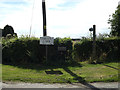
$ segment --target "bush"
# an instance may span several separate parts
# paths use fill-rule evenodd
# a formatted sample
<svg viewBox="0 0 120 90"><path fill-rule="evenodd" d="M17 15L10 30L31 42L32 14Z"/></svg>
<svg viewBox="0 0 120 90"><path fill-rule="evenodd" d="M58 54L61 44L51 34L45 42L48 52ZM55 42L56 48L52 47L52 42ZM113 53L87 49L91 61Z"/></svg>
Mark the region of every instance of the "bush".
<svg viewBox="0 0 120 90"><path fill-rule="evenodd" d="M107 38L109 39L100 40L96 41L96 62L100 62L113 61L118 61L120 58L120 53L119 55L120 51L119 48L120 42L120 38ZM81 61L89 60L92 56L92 41L86 40L88 41L83 41L85 42L81 41L79 42L74 45L74 56L76 60Z"/></svg>
<svg viewBox="0 0 120 90"><path fill-rule="evenodd" d="M31 37L33 38L25 37L16 38L18 37L10 39L3 39L2 42L3 47L2 52L3 50L3 63L20 64L25 64L36 63L43 64L45 63L50 64L54 64L58 63L59 64L64 62L68 62L71 58L72 48L72 40L70 38L66 38L60 39L62 38L56 38L54 41L54 45L49 45L48 48L48 60L46 63L46 46L44 45L40 45L39 42L40 41L39 38ZM66 47L67 50L65 52L59 51L58 52L58 48L59 46L63 46Z"/></svg>
<svg viewBox="0 0 120 90"><path fill-rule="evenodd" d="M47 62L46 59L46 46L44 45L40 45L39 42L40 41L39 38L31 37L32 38L21 36L23 37L17 38L18 37L9 39L5 38L2 39L2 45L3 47L2 51L3 59L3 64L9 63L12 64L29 64L31 63L55 65L59 64L63 64L67 62L68 63L74 61L72 60L83 61L89 60L92 56L92 44L93 42L87 39L83 40L79 42L76 42L74 46L74 51L73 48L73 44L71 39L69 38L55 38L54 41L54 45L48 45L47 48ZM97 40L96 43L96 62L116 61L118 61L120 58L120 47L119 49L120 42L120 38L109 38L107 39ZM59 52L58 47L66 47L66 51L60 51Z"/></svg>
<svg viewBox="0 0 120 90"><path fill-rule="evenodd" d="M32 63L37 62L35 63L42 61L43 57L40 58L41 53L39 56L38 54L40 49L39 46L39 39L35 38L22 37L20 38L15 38L7 40L3 42L3 63Z"/></svg>
<svg viewBox="0 0 120 90"><path fill-rule="evenodd" d="M54 41L54 46L48 46L48 51L49 55L48 56L48 63L51 64L58 64L56 63L61 64L62 64L66 62L68 62L72 60L72 40L69 38L62 38L64 39L60 38L56 38ZM60 51L59 52L58 47L66 47L66 51Z"/></svg>

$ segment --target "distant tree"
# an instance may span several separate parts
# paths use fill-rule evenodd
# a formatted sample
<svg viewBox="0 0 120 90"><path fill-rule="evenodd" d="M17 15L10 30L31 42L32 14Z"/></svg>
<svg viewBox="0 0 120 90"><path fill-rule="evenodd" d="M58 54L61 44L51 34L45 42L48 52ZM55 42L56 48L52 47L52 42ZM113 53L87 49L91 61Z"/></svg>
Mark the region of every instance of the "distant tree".
<svg viewBox="0 0 120 90"><path fill-rule="evenodd" d="M11 36L14 36L14 34L17 36L16 32L15 34L14 31L14 30L12 26L8 25L6 25L2 31L2 36L5 37L9 34L11 34Z"/></svg>
<svg viewBox="0 0 120 90"><path fill-rule="evenodd" d="M100 32L97 37L97 39L102 39L110 37L110 35L105 33L101 34Z"/></svg>
<svg viewBox="0 0 120 90"><path fill-rule="evenodd" d="M112 14L112 18L109 18L108 22L111 26L111 30L110 34L113 36L120 36L120 6L119 4L116 11L115 9L115 13Z"/></svg>

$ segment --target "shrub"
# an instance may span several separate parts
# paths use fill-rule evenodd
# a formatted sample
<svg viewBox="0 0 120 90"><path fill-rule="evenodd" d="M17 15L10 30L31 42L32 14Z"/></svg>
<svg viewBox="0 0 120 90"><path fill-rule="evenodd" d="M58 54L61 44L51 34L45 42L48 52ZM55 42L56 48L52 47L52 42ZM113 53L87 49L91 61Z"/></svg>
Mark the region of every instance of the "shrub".
<svg viewBox="0 0 120 90"><path fill-rule="evenodd" d="M37 62L35 63L42 61L43 57L40 58L39 56L42 54L38 55L39 53L40 48L39 47L39 39L35 38L23 37L20 38L15 38L7 40L6 39L6 43L4 40L3 47L3 51L2 49L3 53L3 63L30 63Z"/></svg>
<svg viewBox="0 0 120 90"><path fill-rule="evenodd" d="M78 61L83 61L88 60L92 52L92 42L90 41L86 41L84 42L79 42L74 45L74 53L75 57L74 55L75 58L73 59L76 59Z"/></svg>
<svg viewBox="0 0 120 90"><path fill-rule="evenodd" d="M22 37L19 38L15 37L17 38L7 39L3 39L2 43L3 47L3 63L20 64L24 64L37 63L41 64L45 63L50 64L58 63L59 64L67 61L67 62L71 59L72 47L72 40L70 38L66 38L60 39L62 38L56 38L54 41L54 45L49 45L48 48L48 56L47 54L48 58L48 60L46 63L46 46L44 45L40 45L39 42L40 41L39 38L32 37L32 38L22 36ZM67 48L66 52L62 52L58 51L58 47L61 46L63 46Z"/></svg>
<svg viewBox="0 0 120 90"><path fill-rule="evenodd" d="M120 58L120 53L119 55L120 51L119 48L120 42L120 38L107 38L109 39L100 40L96 41L96 59L97 61L95 62L99 62L114 61L118 61ZM89 60L92 56L92 41L88 41L90 40L86 41L83 41L85 42L81 41L79 42L74 45L74 56L76 60L81 61Z"/></svg>
<svg viewBox="0 0 120 90"><path fill-rule="evenodd" d="M49 52L48 59L49 59L48 63L51 64L56 64L56 63L60 64L71 61L72 59L72 40L69 38L56 38L54 41L54 46L48 46L48 54ZM58 47L66 47L66 51L60 51L59 52Z"/></svg>

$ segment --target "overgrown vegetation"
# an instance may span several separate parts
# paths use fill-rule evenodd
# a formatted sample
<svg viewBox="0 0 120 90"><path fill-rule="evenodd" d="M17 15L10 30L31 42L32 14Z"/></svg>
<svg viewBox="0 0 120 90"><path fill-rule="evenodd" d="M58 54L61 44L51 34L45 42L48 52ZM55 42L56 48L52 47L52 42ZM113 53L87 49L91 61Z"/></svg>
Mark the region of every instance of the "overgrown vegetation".
<svg viewBox="0 0 120 90"><path fill-rule="evenodd" d="M73 45L72 40L69 38L56 38L54 41L54 45L49 45L47 49L47 54L48 52L47 58L47 62L46 59L46 46L44 45L40 45L39 38L31 37L32 38L21 36L23 37L18 38L4 39L2 40L3 50L3 64L11 63L12 64L28 64L32 63L47 64L51 64L55 65L59 64L63 65L62 64L67 62L68 63L75 61L79 62L80 61L89 61L92 56L92 50L93 45L92 44L93 42L89 39L82 39L81 41L77 42ZM98 39L96 42L96 58L95 62L100 63L113 61L114 62L120 60L120 52L119 48L120 42L120 38L116 37L112 38L106 38ZM66 47L66 48L65 52L64 50L62 51L58 50L58 47Z"/></svg>
<svg viewBox="0 0 120 90"><path fill-rule="evenodd" d="M120 51L119 47L120 43L120 38L118 37L113 37L115 38L110 38L98 39L96 42L96 61L94 61L98 63L107 62L111 62L109 61L113 62L112 61L114 62L120 60L120 53L119 55ZM92 44L93 42L89 40L87 40L85 41L77 42L74 46L74 51L75 59L78 61L82 61L89 60L92 56L93 45Z"/></svg>
<svg viewBox="0 0 120 90"><path fill-rule="evenodd" d="M22 36L23 37L17 38L18 37L9 39L3 39L2 43L3 47L3 64L8 64L6 63L13 64L27 64L34 63L45 64L49 63L50 64L61 64L67 62L73 58L71 56L72 52L72 40L69 38L60 39L62 38L56 38L54 41L54 46L50 45L48 47L47 53L49 53L47 57L47 62L46 61L46 46L44 45L40 45L39 39L34 37L31 38ZM58 51L58 47L64 47L62 46L66 47L66 51L62 52L63 51Z"/></svg>

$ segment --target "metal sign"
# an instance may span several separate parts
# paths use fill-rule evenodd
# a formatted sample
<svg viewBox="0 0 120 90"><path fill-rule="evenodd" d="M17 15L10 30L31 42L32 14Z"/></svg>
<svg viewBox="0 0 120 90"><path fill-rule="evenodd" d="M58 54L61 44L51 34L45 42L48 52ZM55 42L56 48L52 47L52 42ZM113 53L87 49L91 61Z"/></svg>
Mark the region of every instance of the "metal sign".
<svg viewBox="0 0 120 90"><path fill-rule="evenodd" d="M58 51L66 51L66 47L58 47Z"/></svg>
<svg viewBox="0 0 120 90"><path fill-rule="evenodd" d="M44 36L45 37L40 37L40 44L43 45L54 45L54 37Z"/></svg>

